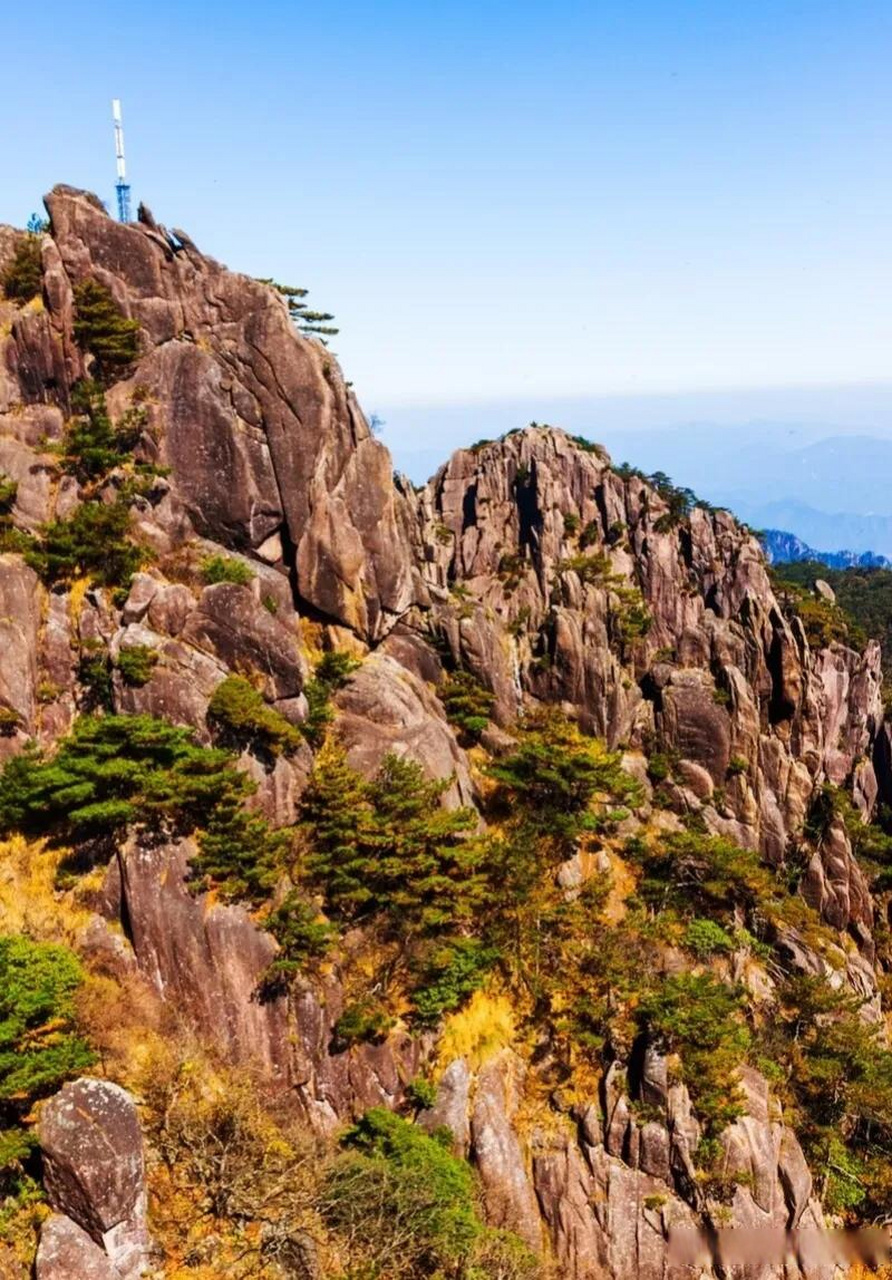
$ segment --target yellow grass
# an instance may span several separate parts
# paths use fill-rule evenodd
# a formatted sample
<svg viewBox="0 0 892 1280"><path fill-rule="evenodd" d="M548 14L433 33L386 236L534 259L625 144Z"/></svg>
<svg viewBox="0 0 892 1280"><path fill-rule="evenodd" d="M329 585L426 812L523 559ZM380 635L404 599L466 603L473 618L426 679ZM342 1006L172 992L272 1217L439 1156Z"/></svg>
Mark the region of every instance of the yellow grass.
<svg viewBox="0 0 892 1280"><path fill-rule="evenodd" d="M476 1070L501 1050L511 1045L516 1037L515 1014L507 995L476 991L464 1008L450 1016L445 1022L438 1047L438 1065L441 1070L456 1058L464 1058L471 1070Z"/></svg>

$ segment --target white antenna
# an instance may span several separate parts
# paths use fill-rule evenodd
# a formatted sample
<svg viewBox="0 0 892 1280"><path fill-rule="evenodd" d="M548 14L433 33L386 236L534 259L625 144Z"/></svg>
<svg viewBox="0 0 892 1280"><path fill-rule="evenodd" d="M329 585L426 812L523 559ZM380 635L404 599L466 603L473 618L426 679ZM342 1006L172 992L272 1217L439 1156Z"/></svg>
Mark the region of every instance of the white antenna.
<svg viewBox="0 0 892 1280"><path fill-rule="evenodd" d="M126 172L121 104L119 99L113 99L112 106L114 126L117 177L116 188L119 222L130 222L130 188L126 178Z"/></svg>

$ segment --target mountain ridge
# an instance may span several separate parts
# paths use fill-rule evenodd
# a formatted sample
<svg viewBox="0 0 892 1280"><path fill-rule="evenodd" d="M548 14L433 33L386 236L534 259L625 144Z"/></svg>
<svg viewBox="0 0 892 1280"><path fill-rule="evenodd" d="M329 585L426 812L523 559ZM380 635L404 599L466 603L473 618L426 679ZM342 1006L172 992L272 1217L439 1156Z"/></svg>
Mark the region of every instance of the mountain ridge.
<svg viewBox="0 0 892 1280"><path fill-rule="evenodd" d="M30 252L38 264L34 294L0 302L0 759L0 816L14 897L44 905L34 918L0 896L2 931L74 948L96 1002L81 1020L97 1050L99 1084L67 1083L44 1105L39 1131L52 1210L37 1253L38 1280L60 1280L87 1253L98 1276L139 1276L158 1250L164 1275L194 1256L198 1280L225 1272L246 1247L260 1276L335 1277L400 1256L363 1178L404 1190L404 1153L443 1170L425 1135L449 1128L449 1186L469 1186L461 1245L417 1212L403 1276L429 1275L432 1259L465 1276L662 1278L673 1228L817 1229L855 1211L822 1154L858 1164L864 1214L883 1212L883 1156L866 1136L892 1123L879 1076L868 1127L822 1113L814 1095L822 1022L803 1013L815 1060L782 1037L795 992L819 990L843 1037L885 1070L883 886L870 861L885 847L874 819L892 796L892 739L883 716L879 646L851 647L844 620L825 602L778 597L754 535L663 477L614 466L603 448L553 428L532 427L455 452L418 491L394 476L332 354L294 330L276 289L227 271L142 211L138 226L114 224L87 194L59 186L47 198L50 228L36 237L0 228L0 271ZM210 1186L194 1145L221 1098L245 1099L254 1133L310 1145L322 1180L278 1214L217 1185L212 1230L201 1232ZM112 1206L100 1198L107 1172L96 1135L66 1144L72 1113L100 1126L118 1115L108 1146L128 1171ZM243 1197L266 1165L232 1149ZM349 1172L363 1219L333 1196ZM830 1276L827 1262L800 1256L801 1275ZM118 1010L114 1029L94 1005ZM35 1242L22 1223L21 1257Z"/></svg>

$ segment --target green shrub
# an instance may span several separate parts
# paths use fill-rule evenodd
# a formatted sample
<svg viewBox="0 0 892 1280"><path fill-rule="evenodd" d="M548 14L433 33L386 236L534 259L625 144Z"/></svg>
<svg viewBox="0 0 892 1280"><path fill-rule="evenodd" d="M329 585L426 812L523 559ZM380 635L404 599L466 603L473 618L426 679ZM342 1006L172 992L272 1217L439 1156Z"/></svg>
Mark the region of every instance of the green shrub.
<svg viewBox="0 0 892 1280"><path fill-rule="evenodd" d="M748 762L744 758L737 756L732 756L729 761L727 772L727 777L732 777L745 775L748 771Z"/></svg>
<svg viewBox="0 0 892 1280"><path fill-rule="evenodd" d="M215 585L221 583L228 583L236 585L249 585L254 579L254 574L248 565L237 559L217 554L212 554L203 559L200 566L200 571L204 582L208 585Z"/></svg>
<svg viewBox="0 0 892 1280"><path fill-rule="evenodd" d="M309 883L324 897L327 913L341 922L385 912L391 930L398 935L442 930L471 918L479 903L482 886L475 868L480 855L479 842L467 838L476 826L476 815L469 809L446 809L438 802L449 781L429 781L418 763L388 755L372 782L366 782L348 766L342 749L331 746L322 752L300 802L299 820L311 843L306 868Z"/></svg>
<svg viewBox="0 0 892 1280"><path fill-rule="evenodd" d="M85 706L92 711L101 708L110 710L113 703L112 665L108 652L103 642L99 640L90 640L82 642L77 671L78 681L83 685L86 693Z"/></svg>
<svg viewBox="0 0 892 1280"><path fill-rule="evenodd" d="M365 1042L374 1042L383 1040L394 1024L394 1020L378 1001L370 998L348 1004L334 1025L333 1033L336 1044L343 1047Z"/></svg>
<svg viewBox="0 0 892 1280"><path fill-rule="evenodd" d="M264 701L263 697L243 676L229 675L217 686L209 702L208 715L224 734L239 744L258 742L274 755L297 749L303 740L300 732Z"/></svg>
<svg viewBox="0 0 892 1280"><path fill-rule="evenodd" d="M564 534L569 537L574 536L579 530L581 521L579 515L573 512L564 514L563 523Z"/></svg>
<svg viewBox="0 0 892 1280"><path fill-rule="evenodd" d="M129 461L139 437L139 425L132 415L125 415L125 421L119 426L113 425L107 409L103 387L97 381L83 380L73 388L71 399L73 416L68 424L60 450L63 471L73 475L84 485L102 478L111 471Z"/></svg>
<svg viewBox="0 0 892 1280"><path fill-rule="evenodd" d="M558 573L574 572L584 584L599 585L609 585L612 581L614 576L610 559L606 553L596 552L595 553L575 555L559 562L557 568Z"/></svg>
<svg viewBox="0 0 892 1280"><path fill-rule="evenodd" d="M712 1138L743 1112L736 1072L745 1057L750 1041L743 1015L741 993L707 974L682 973L665 977L656 989L642 1000L637 1015L642 1028L667 1050L680 1053L682 1079L687 1085L694 1105L705 1124L705 1137Z"/></svg>
<svg viewBox="0 0 892 1280"><path fill-rule="evenodd" d="M597 543L601 540L601 532L599 523L593 520L588 522L582 529L579 539L579 546L584 551L589 547Z"/></svg>
<svg viewBox="0 0 892 1280"><path fill-rule="evenodd" d="M409 1083L406 1090L407 1095L417 1108L424 1110L429 1110L435 1105L438 1092L437 1087L429 1078L422 1076L416 1076Z"/></svg>
<svg viewBox="0 0 892 1280"><path fill-rule="evenodd" d="M34 750L10 759L0 775L0 830L50 836L61 841L117 830L130 823L148 823L153 830L194 829L225 799L240 798L251 792L247 778L232 767L232 757L226 752L197 746L192 732L146 716L108 715L81 717L51 757Z"/></svg>
<svg viewBox="0 0 892 1280"><path fill-rule="evenodd" d="M324 1215L330 1227L348 1236L370 1275L398 1275L406 1277L461 1276L483 1229L476 1211L474 1181L468 1164L451 1154L446 1145L400 1117L379 1107L368 1112L343 1138L344 1151L331 1169L324 1199Z"/></svg>
<svg viewBox="0 0 892 1280"><path fill-rule="evenodd" d="M64 946L35 942L23 936L1 936L0 941L0 1192L14 1190L21 1163L29 1153L33 1143L23 1124L35 1101L56 1091L62 1083L90 1067L95 1058L86 1042L76 1032L74 998L83 976L76 957Z"/></svg>
<svg viewBox="0 0 892 1280"><path fill-rule="evenodd" d="M8 300L25 303L41 293L42 289L42 264L40 240L38 235L29 233L18 243L13 259L0 279L3 295Z"/></svg>
<svg viewBox="0 0 892 1280"><path fill-rule="evenodd" d="M455 726L471 741L477 741L488 723L496 697L467 671L459 670L446 677L439 687L438 692L449 722Z"/></svg>
<svg viewBox="0 0 892 1280"><path fill-rule="evenodd" d="M73 327L75 339L82 350L89 351L94 358L99 381L107 385L117 377L123 376L139 355L139 343L140 327L137 321L128 319L121 313L109 289L95 280L88 278L74 286L75 317Z"/></svg>
<svg viewBox="0 0 892 1280"><path fill-rule="evenodd" d="M669 755L662 752L655 752L650 755L647 761L647 774L652 783L657 784L667 781L673 774L673 764Z"/></svg>
<svg viewBox="0 0 892 1280"><path fill-rule="evenodd" d="M481 986L487 975L499 958L499 951L476 938L443 939L424 953L417 964L413 982L412 998L416 1020L422 1025L435 1026L443 1015L458 1009L472 993Z"/></svg>
<svg viewBox="0 0 892 1280"><path fill-rule="evenodd" d="M42 527L38 539L29 544L24 553L27 562L46 584L69 583L79 577L86 577L97 586L125 586L145 561L147 553L130 541L130 509L122 502L88 501L77 507L69 519L57 519Z"/></svg>
<svg viewBox="0 0 892 1280"><path fill-rule="evenodd" d="M197 851L190 865L190 881L194 889L211 888L226 901L247 901L256 905L264 902L280 878L290 844L289 831L273 830L261 813L246 808L244 801L254 788L240 772L221 786L206 818L202 818Z"/></svg>
<svg viewBox="0 0 892 1280"><path fill-rule="evenodd" d="M688 925L684 940L685 946L692 950L698 958L703 959L713 955L731 952L734 948L734 942L730 935L714 920L702 917L695 917Z"/></svg>
<svg viewBox="0 0 892 1280"><path fill-rule="evenodd" d="M4 473L0 471L0 521L10 517L17 498L18 488L18 483Z"/></svg>
<svg viewBox="0 0 892 1280"><path fill-rule="evenodd" d="M522 804L529 822L539 830L565 843L574 841L582 831L599 829L604 816L587 812L593 800L635 802L640 798L640 786L620 769L620 755L607 752L597 740L585 737L558 715L545 715L536 720L530 720L522 733L517 749L503 760L491 765L489 771L509 804Z"/></svg>
<svg viewBox="0 0 892 1280"><path fill-rule="evenodd" d="M268 970L267 979L273 982L303 971L325 958L336 939L336 930L319 912L317 908L296 890L291 890L264 921L264 927L274 935L280 947L280 951Z"/></svg>
<svg viewBox="0 0 892 1280"><path fill-rule="evenodd" d="M135 687L140 687L146 684L151 678L158 659L158 652L149 646L138 644L120 648L117 662L117 666L126 684Z"/></svg>
<svg viewBox="0 0 892 1280"><path fill-rule="evenodd" d="M301 731L308 742L314 747L322 746L328 726L334 716L329 702L336 691L345 686L350 676L360 665L359 661L343 651L331 651L324 654L316 666L313 677L305 686L304 691L308 704L308 716L301 726Z"/></svg>

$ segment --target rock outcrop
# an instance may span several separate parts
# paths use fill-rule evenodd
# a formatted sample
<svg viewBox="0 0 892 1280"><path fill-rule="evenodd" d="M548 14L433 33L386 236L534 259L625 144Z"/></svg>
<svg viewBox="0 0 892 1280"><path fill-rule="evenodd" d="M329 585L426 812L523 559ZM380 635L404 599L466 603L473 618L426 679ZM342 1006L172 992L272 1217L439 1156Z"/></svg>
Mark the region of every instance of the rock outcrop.
<svg viewBox="0 0 892 1280"><path fill-rule="evenodd" d="M102 1079L81 1078L66 1086L46 1104L40 1116L39 1139L43 1159L44 1181L50 1204L64 1218L50 1219L47 1225L49 1235L43 1246L45 1267L49 1268L54 1255L59 1258L49 1276L59 1275L64 1242L74 1243L77 1253L101 1276L99 1256L107 1258L110 1274L125 1280L136 1280L146 1268L150 1244L146 1222L147 1196L142 1135L134 1101L126 1091ZM89 1250L78 1229L89 1237L97 1248Z"/></svg>
<svg viewBox="0 0 892 1280"><path fill-rule="evenodd" d="M142 426L136 457L161 471L132 499L131 528L152 556L123 593L75 582L46 589L15 546L0 555L0 761L33 739L50 747L97 698L86 671L99 654L105 701L116 711L160 716L215 741L208 702L227 675L240 674L292 726L306 722L320 653L343 648L360 664L330 698L334 723L352 767L371 777L389 751L413 759L448 784L443 803L473 805L485 790L479 755L504 750L519 716L552 705L624 754L624 767L644 783L628 834L650 817L661 831L692 824L786 867L822 787L846 788L865 820L892 801L892 734L883 720L879 647L812 643L802 621L775 592L758 541L728 513L697 505L680 510L673 490L613 464L600 448L539 426L455 454L419 493L397 478L328 350L294 331L283 297L267 284L230 272L145 214L140 225L118 225L91 196L60 186L47 199L51 228L42 238L43 298L21 305L0 301L0 474L17 482L11 520L23 537L78 509L84 486L56 466L74 385L95 367L75 339L75 289L89 278L107 288L123 315L139 322L139 356L106 394L113 420L137 408ZM419 1121L451 1129L456 1150L476 1165L490 1222L516 1232L570 1280L656 1280L667 1275L669 1227L713 1224L720 1214L695 1166L701 1131L688 1093L652 1043L635 1063L616 1060L580 1103L547 1088L543 1045L504 1047L481 1062L438 1060L434 1033L413 1036L400 1026L375 1041L344 1048L334 1030L348 1000L336 967L284 992L263 983L277 946L246 909L194 894L187 881L194 843L141 831L118 844L101 898L127 938L118 945L162 997L228 1062L250 1067L299 1110L316 1134L330 1134L371 1106L403 1107L409 1082L436 1063L437 1097ZM39 1131L52 1217L44 1224L36 1266L39 1280L130 1280L148 1261L142 1138L132 1098L113 1084L82 1078L44 1105ZM726 1218L737 1226L782 1231L823 1221L806 1160L761 1074L743 1070L744 1112L721 1136ZM833 965L792 925L775 944L794 971L823 975L862 998L864 1019L882 1020L873 932L877 907L839 815L810 835L800 894L841 937ZM312 736L285 755L245 745L238 763L258 783L255 802L276 825L292 824L313 760ZM475 754L449 723L436 687L455 668L469 673L493 696L492 719ZM133 647L153 656L145 679L127 680L120 656ZM569 898L584 882L579 851L557 876ZM229 580L209 582L200 565L215 556L230 562ZM0 269L16 249L19 234L0 227ZM733 973L772 992L771 973Z"/></svg>

